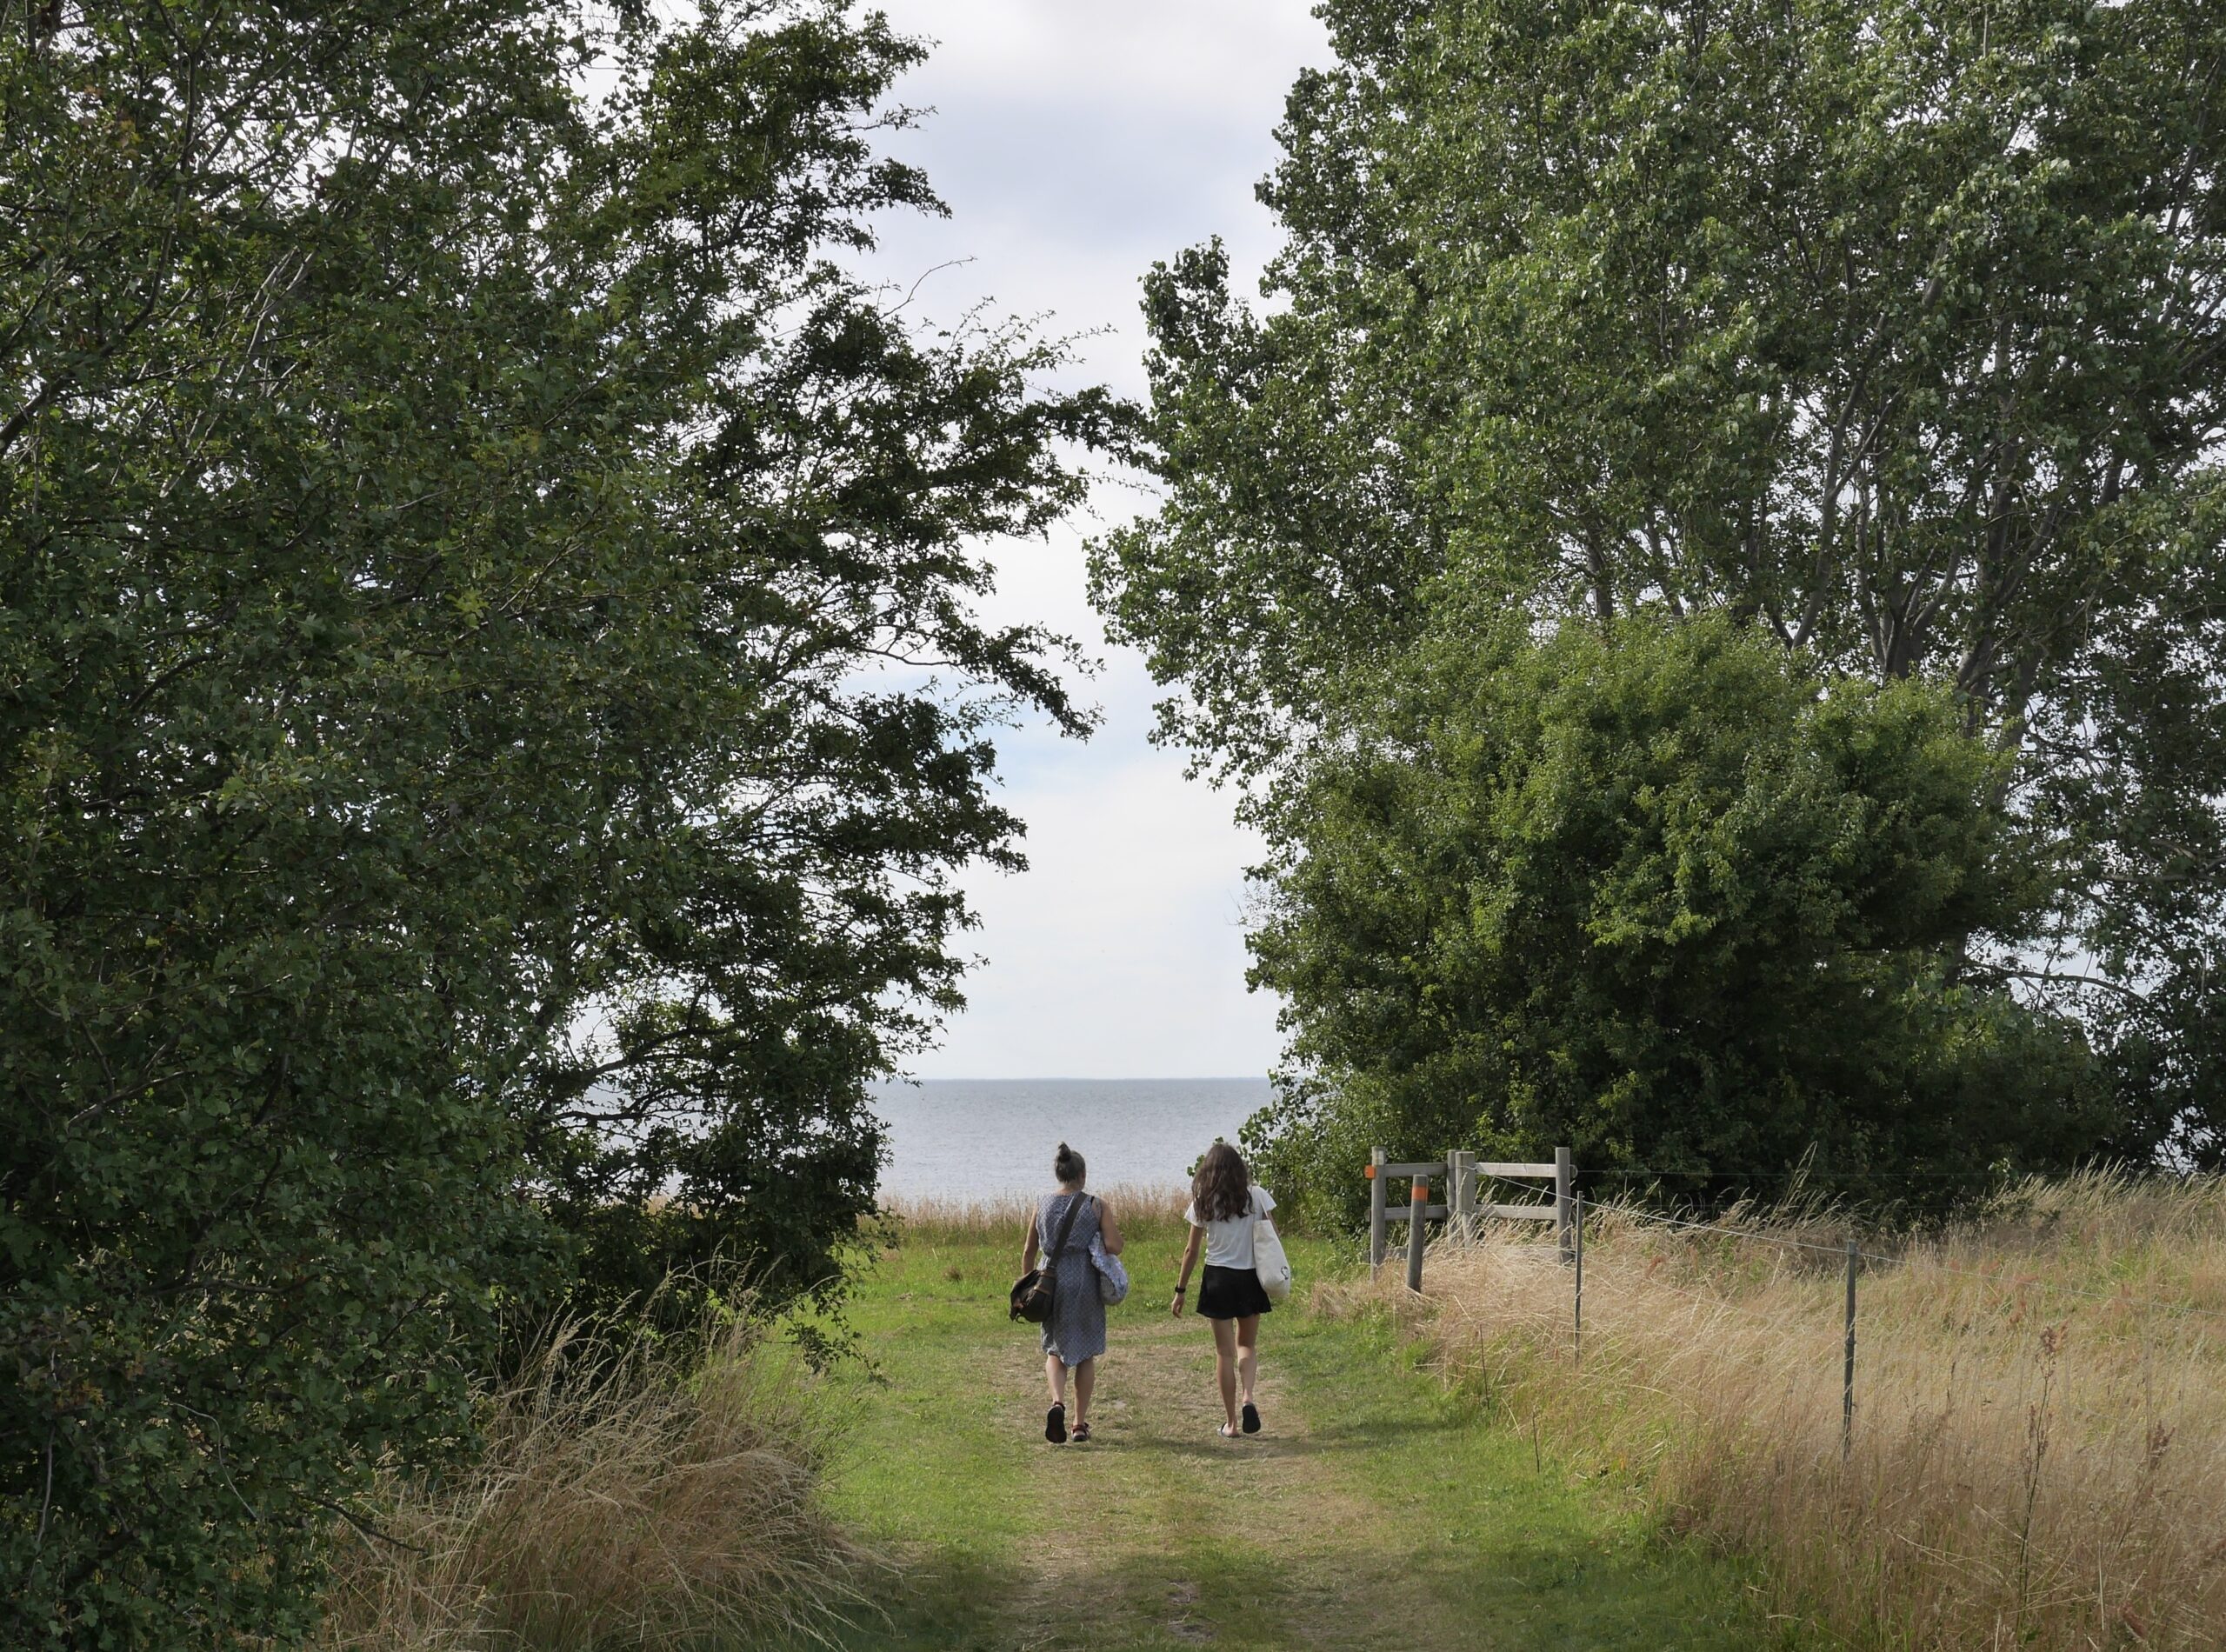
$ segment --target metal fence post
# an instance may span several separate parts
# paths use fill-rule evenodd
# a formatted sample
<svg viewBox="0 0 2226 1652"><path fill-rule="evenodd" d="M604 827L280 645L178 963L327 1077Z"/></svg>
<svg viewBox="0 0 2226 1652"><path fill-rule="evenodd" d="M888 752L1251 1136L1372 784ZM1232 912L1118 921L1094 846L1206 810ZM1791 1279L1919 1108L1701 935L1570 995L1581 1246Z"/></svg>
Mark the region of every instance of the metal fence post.
<svg viewBox="0 0 2226 1652"><path fill-rule="evenodd" d="M1410 1290L1419 1293L1422 1283L1429 1185L1427 1178L1417 1176L1411 1182L1407 1282Z"/></svg>
<svg viewBox="0 0 2226 1652"><path fill-rule="evenodd" d="M1555 1218L1558 1229L1560 1257L1563 1263L1573 1262L1574 1243L1571 1221L1573 1187L1573 1166L1570 1149L1557 1146L1555 1156Z"/></svg>
<svg viewBox="0 0 2226 1652"><path fill-rule="evenodd" d="M1370 1260L1372 1278L1384 1261L1387 1246L1387 1195L1384 1169L1388 1157L1384 1149L1378 1147L1372 1149L1369 1175L1370 1178Z"/></svg>
<svg viewBox="0 0 2226 1652"><path fill-rule="evenodd" d="M1856 1346L1856 1312L1859 1253L1857 1241L1850 1236L1845 1242L1845 1328L1843 1421L1843 1458L1845 1462L1851 1452L1855 1367Z"/></svg>
<svg viewBox="0 0 2226 1652"><path fill-rule="evenodd" d="M1582 1349L1584 1235L1582 1195L1574 1195L1575 1238L1575 1282L1573 1322L1574 1329L1573 1365L1581 1366Z"/></svg>

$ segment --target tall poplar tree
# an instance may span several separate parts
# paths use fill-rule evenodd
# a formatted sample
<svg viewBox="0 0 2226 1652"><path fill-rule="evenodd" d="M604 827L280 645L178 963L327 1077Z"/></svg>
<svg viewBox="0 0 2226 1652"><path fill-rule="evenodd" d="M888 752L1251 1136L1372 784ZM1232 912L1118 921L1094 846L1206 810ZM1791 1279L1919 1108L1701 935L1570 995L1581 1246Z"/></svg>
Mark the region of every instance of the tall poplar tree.
<svg viewBox="0 0 2226 1652"><path fill-rule="evenodd" d="M1303 842L1305 820L1278 815L1339 706L1460 611L1582 617L1610 636L1631 615L1730 616L1824 674L1881 684L1922 679L1956 696L1969 737L2009 756L2003 804L2038 828L2058 896L1990 958L1991 978L2081 1022L2108 1051L2123 1109L2200 1158L2226 1155L2226 572L2218 444L2226 412L2226 223L2221 223L2226 18L2200 0L2019 0L1974 8L1896 0L1602 5L1590 0L1329 0L1336 63L1298 79L1263 197L1286 230L1261 310L1235 297L1217 246L1187 251L1150 276L1154 458L1166 503L1097 550L1100 602L1172 687L1163 731L1252 785L1263 820Z"/></svg>

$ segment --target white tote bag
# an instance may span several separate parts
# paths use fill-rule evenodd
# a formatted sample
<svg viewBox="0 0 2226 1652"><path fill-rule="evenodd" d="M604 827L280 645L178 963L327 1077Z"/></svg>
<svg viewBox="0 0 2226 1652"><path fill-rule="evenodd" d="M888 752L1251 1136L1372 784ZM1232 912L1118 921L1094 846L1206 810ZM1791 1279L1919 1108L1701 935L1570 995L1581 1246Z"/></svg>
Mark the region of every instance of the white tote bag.
<svg viewBox="0 0 2226 1652"><path fill-rule="evenodd" d="M1263 1216L1255 1222L1253 1231L1255 1269L1263 1291L1272 1303L1282 1303L1289 1301L1292 1286L1292 1274L1289 1260L1270 1217Z"/></svg>

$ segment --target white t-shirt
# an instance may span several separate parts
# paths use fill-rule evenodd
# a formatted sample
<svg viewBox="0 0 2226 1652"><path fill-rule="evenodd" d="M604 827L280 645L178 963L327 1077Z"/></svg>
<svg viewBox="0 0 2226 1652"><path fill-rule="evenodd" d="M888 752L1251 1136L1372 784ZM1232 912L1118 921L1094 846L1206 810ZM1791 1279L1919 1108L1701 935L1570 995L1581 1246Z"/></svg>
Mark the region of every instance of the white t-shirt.
<svg viewBox="0 0 2226 1652"><path fill-rule="evenodd" d="M1210 1222L1201 1222L1195 1201L1185 1209L1185 1219L1194 1227L1203 1229L1206 1236L1203 1261L1205 1265L1250 1270L1256 1266L1253 1239L1254 1223L1274 1209L1275 1201L1267 1189L1256 1184L1250 1188L1247 1214Z"/></svg>

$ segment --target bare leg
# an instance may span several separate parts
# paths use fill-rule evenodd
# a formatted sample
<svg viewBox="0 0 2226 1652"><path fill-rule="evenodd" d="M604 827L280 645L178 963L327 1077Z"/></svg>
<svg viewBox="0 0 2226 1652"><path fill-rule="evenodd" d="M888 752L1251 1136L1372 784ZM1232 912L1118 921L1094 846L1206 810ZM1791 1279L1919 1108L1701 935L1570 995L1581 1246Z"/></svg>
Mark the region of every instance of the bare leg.
<svg viewBox="0 0 2226 1652"><path fill-rule="evenodd" d="M1236 1370L1243 1403L1253 1403L1257 1369L1257 1340L1260 1319L1256 1315L1244 1317L1236 1322Z"/></svg>
<svg viewBox="0 0 2226 1652"><path fill-rule="evenodd" d="M1050 1399L1054 1403L1064 1403L1067 1383L1067 1368L1056 1355L1046 1355L1044 1366Z"/></svg>
<svg viewBox="0 0 2226 1652"><path fill-rule="evenodd" d="M1228 1320L1213 1320L1212 1324L1216 1352L1216 1376L1221 1396L1229 1424L1233 1429L1237 1422L1237 1322Z"/></svg>
<svg viewBox="0 0 2226 1652"><path fill-rule="evenodd" d="M1096 1361L1094 1357L1083 1361L1076 1367L1073 1373L1076 1400L1074 1420L1078 1424L1086 1422L1094 1385Z"/></svg>

